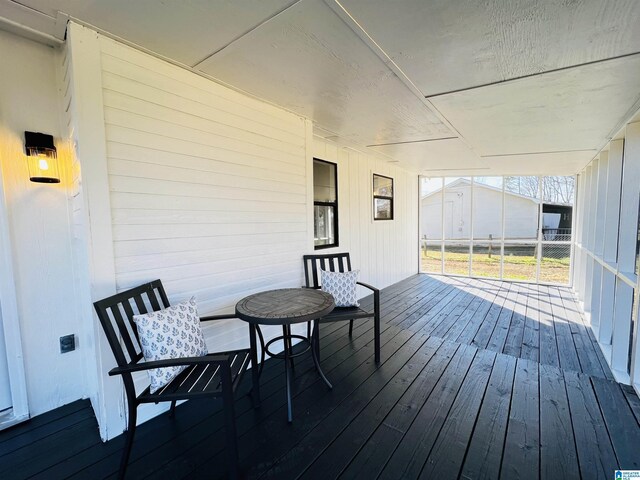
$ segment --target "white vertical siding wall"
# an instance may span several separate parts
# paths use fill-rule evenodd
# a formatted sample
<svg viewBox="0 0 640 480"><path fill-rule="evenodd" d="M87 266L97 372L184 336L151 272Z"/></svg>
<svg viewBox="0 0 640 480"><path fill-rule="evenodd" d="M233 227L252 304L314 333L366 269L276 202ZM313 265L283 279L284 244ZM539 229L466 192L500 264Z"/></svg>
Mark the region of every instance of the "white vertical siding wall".
<svg viewBox="0 0 640 480"><path fill-rule="evenodd" d="M69 47L60 56L59 66L63 96L65 137L78 146L72 159L72 203L75 221L74 236L80 243L75 250L77 263L84 266L84 274L76 277L87 301L82 305L91 309L90 301L156 278L162 279L172 302L196 295L201 314L232 311L237 299L255 291L302 284L302 257L312 236L307 217L309 145L311 138L309 121L236 92L99 35L86 28L71 23ZM118 435L124 427L123 400L119 379L106 377L106 372L114 363L100 327L91 324L92 312L88 312L87 329L92 337L84 351L93 354L91 361L99 378L86 380L93 395L103 438L108 439ZM247 325L238 320L216 323L205 331L210 350L234 348L248 344ZM139 413L140 422L158 413L162 408L148 406ZM141 387L148 382L144 374L137 376Z"/></svg>
<svg viewBox="0 0 640 480"><path fill-rule="evenodd" d="M418 212L419 204L417 175L390 164L386 161L316 136L314 140L313 157L338 164L338 172L339 247L317 251L323 253L343 251L350 253L352 260L352 268L361 270L360 279L377 287L382 288L405 278L418 272ZM372 177L374 173L394 178L394 221L373 221ZM363 290L361 294L366 295L367 291Z"/></svg>
<svg viewBox="0 0 640 480"><path fill-rule="evenodd" d="M300 285L303 254L308 243L305 120L299 117L245 96L101 36L103 96L117 288L122 290L156 278L161 278L173 302L195 294L201 313L230 311L241 296L264 289ZM246 342L246 324L239 321L217 323L209 329L207 341L212 348L223 349Z"/></svg>

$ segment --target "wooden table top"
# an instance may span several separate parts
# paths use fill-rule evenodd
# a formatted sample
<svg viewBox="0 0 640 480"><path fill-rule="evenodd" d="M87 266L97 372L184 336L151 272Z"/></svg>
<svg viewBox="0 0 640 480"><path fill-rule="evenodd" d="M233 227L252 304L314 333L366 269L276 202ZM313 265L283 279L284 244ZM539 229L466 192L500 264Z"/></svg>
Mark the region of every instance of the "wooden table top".
<svg viewBox="0 0 640 480"><path fill-rule="evenodd" d="M285 325L304 322L320 318L331 312L336 307L333 297L329 294L320 290L305 288L290 288L273 290L257 293L244 298L236 304L236 317L251 323L266 325Z"/></svg>

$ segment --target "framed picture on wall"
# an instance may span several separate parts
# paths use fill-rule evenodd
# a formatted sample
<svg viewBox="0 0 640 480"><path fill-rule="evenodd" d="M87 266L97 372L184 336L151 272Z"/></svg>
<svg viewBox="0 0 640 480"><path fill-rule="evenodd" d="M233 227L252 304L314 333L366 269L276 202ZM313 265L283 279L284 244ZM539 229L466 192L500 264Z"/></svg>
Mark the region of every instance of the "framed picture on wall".
<svg viewBox="0 0 640 480"><path fill-rule="evenodd" d="M382 175L373 174L373 206L374 220L393 220L393 178L387 177Z"/></svg>

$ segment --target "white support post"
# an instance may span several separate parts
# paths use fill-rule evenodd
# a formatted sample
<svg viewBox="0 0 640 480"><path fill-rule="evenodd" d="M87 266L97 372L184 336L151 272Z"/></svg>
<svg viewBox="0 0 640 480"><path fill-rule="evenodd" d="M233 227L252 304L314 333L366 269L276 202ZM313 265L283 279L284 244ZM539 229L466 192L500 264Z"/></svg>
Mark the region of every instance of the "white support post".
<svg viewBox="0 0 640 480"><path fill-rule="evenodd" d="M629 332L629 344L631 359L629 366L630 382L639 393L640 391L640 331L640 320L638 316L640 293L640 280L638 260L638 233L640 229L640 216L638 200L640 193L640 122L627 124L625 133L624 156L624 173L627 174L627 165L633 166L633 171L630 175L631 179L623 178L623 202L621 209L621 218L625 218L625 227L620 229L620 234L630 236L625 239L624 250L619 253L619 265L631 265L636 278L634 297L636 299L635 310L631 312L635 325L631 324L633 330ZM634 189L630 192L624 191L628 181ZM629 194L629 205L623 204L627 193ZM626 225L628 217L630 225Z"/></svg>
<svg viewBox="0 0 640 480"><path fill-rule="evenodd" d="M469 255L468 276L471 277L472 275L473 253L474 231L474 186L475 182L474 177L470 177L471 185L470 189L471 191L470 206L469 215L470 219L469 242Z"/></svg>
<svg viewBox="0 0 640 480"><path fill-rule="evenodd" d="M504 248L505 240L505 194L506 188L505 183L505 179L503 176L502 181L502 198L501 223L501 228L500 251L500 280L502 281L504 278L504 258L505 252Z"/></svg>
<svg viewBox="0 0 640 480"><path fill-rule="evenodd" d="M617 263L617 250L619 226L623 158L624 140L620 139L611 141L609 149L607 184L607 196L604 217L604 245L603 258L605 262L612 264Z"/></svg>
<svg viewBox="0 0 640 480"><path fill-rule="evenodd" d="M590 196L589 226L587 242L588 251L594 252L596 233L596 221L595 214L596 216L599 195L598 186L599 184L598 179L600 159L598 158L593 160L592 164L591 173Z"/></svg>
<svg viewBox="0 0 640 480"><path fill-rule="evenodd" d="M575 186L576 184L572 226L572 251L571 255L572 261L571 286L577 294L578 292L579 279L581 275L581 268L582 264L581 257L581 249L577 248L580 241L581 219L583 207L583 203L582 199L584 195L583 186L583 179L584 175L581 173L576 176Z"/></svg>
<svg viewBox="0 0 640 480"><path fill-rule="evenodd" d="M598 166L597 195L597 199L595 213L595 226L593 252L596 256L601 257L603 256L604 241L604 218L607 195L607 182L608 164L609 160L607 151L603 151L600 155Z"/></svg>
<svg viewBox="0 0 640 480"><path fill-rule="evenodd" d="M585 255L583 244L583 237L585 217L586 201L586 168L579 175L577 202L578 207L577 228L575 239L576 249L576 254L575 261L577 265L576 271L574 275L574 286L579 302L583 302L584 296Z"/></svg>
<svg viewBox="0 0 640 480"><path fill-rule="evenodd" d="M600 312L602 288L602 284L603 268L601 264L592 259L590 259L593 265L592 270L592 280L590 286L588 287L591 291L590 318L591 327L593 330L594 334L598 339L600 324Z"/></svg>
<svg viewBox="0 0 640 480"><path fill-rule="evenodd" d="M631 348L631 359L629 375L629 383L635 388L636 393L640 395L640 335L638 323L640 320L640 293L636 286L635 299L636 297L635 307L635 311L632 312L636 322L635 329L633 333Z"/></svg>
<svg viewBox="0 0 640 480"><path fill-rule="evenodd" d="M585 199L586 204L585 213L585 217L582 246L585 251L585 262L584 274L581 287L584 311L587 317L590 318L591 298L591 285L594 262L592 258L586 254L586 251L591 251L591 234L593 222L593 207L595 204L594 175L597 171L597 160L595 160L586 168Z"/></svg>
<svg viewBox="0 0 640 480"><path fill-rule="evenodd" d="M603 151L600 155L597 164L598 173L594 183L596 187L595 196L595 207L593 210L593 217L591 221L593 226L592 241L591 250L595 257L602 257L604 241L604 216L606 201L606 194L608 163L608 151ZM593 264L592 282L590 286L591 290L590 320L592 328L597 338L599 334L602 290L603 267L598 263L592 260Z"/></svg>
<svg viewBox="0 0 640 480"><path fill-rule="evenodd" d="M423 176L418 174L418 184L417 182L418 194L417 196L418 200L418 208L417 210L418 216L417 220L418 224L418 251L417 255L418 263L418 273L423 273L422 262L422 240L423 236L422 225L422 217L423 213L422 204L422 192Z"/></svg>
<svg viewBox="0 0 640 480"><path fill-rule="evenodd" d="M603 273L601 285L602 291L601 290L600 312L599 311L600 327L598 333L598 341L604 345L611 345L612 341L613 327L615 290L616 278L614 274L608 270L603 269Z"/></svg>
<svg viewBox="0 0 640 480"><path fill-rule="evenodd" d="M577 219L575 212L577 211L578 187L578 176L574 174L574 191L573 206L571 226L570 245L570 256L569 275L568 279L569 283L569 287L573 287L574 272L576 267L576 255L575 242Z"/></svg>
<svg viewBox="0 0 640 480"><path fill-rule="evenodd" d="M542 228L543 224L542 220L543 214L543 206L544 200L543 187L544 177L538 175L538 219L537 238L535 252L536 250L536 269L535 280L537 284L539 281L542 257Z"/></svg>
<svg viewBox="0 0 640 480"><path fill-rule="evenodd" d="M83 216L89 269L90 299L85 299L89 304L86 310L91 311L91 302L115 293L116 288L109 187L103 102L101 54L99 39L97 32L70 22L67 39L72 70L72 79L74 108L71 117L74 128L74 136L77 140L76 156L80 162L83 200ZM97 401L94 405L102 439L107 440L121 434L125 425L125 419L122 411L123 397L121 382L118 378L107 376L108 370L116 365L97 317L93 315L86 320L92 322L95 366L97 381Z"/></svg>
<svg viewBox="0 0 640 480"><path fill-rule="evenodd" d="M624 140L613 140L609 145L607 174L606 181L606 196L603 217L603 224L601 228L604 236L603 243L602 258L605 263L611 266L615 266L617 259L617 250L619 226L620 205ZM599 317L600 321L600 327L598 333L598 340L601 344L610 346L612 342L616 287L616 279L615 274L604 268L601 286L601 296Z"/></svg>
<svg viewBox="0 0 640 480"><path fill-rule="evenodd" d="M584 170L576 176L576 190L575 205L576 209L574 212L574 216L576 220L574 236L575 243L581 243L581 239L584 216L584 199L585 195L584 186L585 174Z"/></svg>
<svg viewBox="0 0 640 480"><path fill-rule="evenodd" d="M629 349L629 340L631 332L631 320L633 297L633 288L621 279L617 279L616 284L615 311L611 355L611 367L615 376L618 381L626 380Z"/></svg>
<svg viewBox="0 0 640 480"><path fill-rule="evenodd" d="M440 273L444 274L445 248L445 235L444 231L445 219L445 181L444 176L441 180L441 193L440 191L441 199L441 252Z"/></svg>
<svg viewBox="0 0 640 480"><path fill-rule="evenodd" d="M640 193L640 122L627 125L625 134L624 159L620 219L618 254L618 270L625 274L634 275L635 270L639 199Z"/></svg>

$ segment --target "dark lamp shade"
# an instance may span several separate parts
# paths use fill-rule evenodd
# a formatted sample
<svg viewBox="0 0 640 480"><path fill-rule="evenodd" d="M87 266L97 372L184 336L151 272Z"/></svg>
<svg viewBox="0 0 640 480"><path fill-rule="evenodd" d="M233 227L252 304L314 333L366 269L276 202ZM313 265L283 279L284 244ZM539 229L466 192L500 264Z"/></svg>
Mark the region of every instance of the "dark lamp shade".
<svg viewBox="0 0 640 480"><path fill-rule="evenodd" d="M25 132L25 148L28 161L29 174L31 182L46 183L60 183L60 179L58 166L57 153L52 136L44 134L31 132Z"/></svg>

